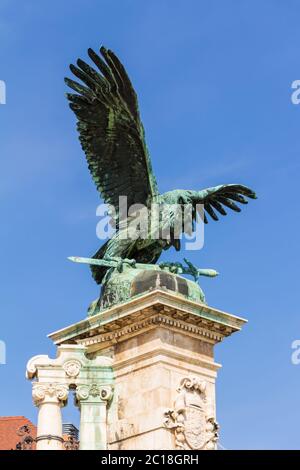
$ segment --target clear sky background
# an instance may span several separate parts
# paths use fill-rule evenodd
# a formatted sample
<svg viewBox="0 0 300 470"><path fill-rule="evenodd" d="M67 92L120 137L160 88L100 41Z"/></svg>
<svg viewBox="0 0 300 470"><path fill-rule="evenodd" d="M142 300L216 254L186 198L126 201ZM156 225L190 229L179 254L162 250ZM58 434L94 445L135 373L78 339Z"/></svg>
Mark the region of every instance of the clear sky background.
<svg viewBox="0 0 300 470"><path fill-rule="evenodd" d="M114 50L124 62L139 96L140 108L155 171L161 191L178 188L199 189L223 183L243 183L255 189L260 199L250 202L240 214L232 213L218 223L212 222L206 228L204 249L188 254L191 260L201 267L213 267L221 273L217 279L203 279L202 285L210 305L249 319L248 326L216 347L216 360L223 364L217 383L217 413L221 428L221 444L228 449L251 448L299 448L299 407L300 367L291 363L291 341L300 338L299 311L299 199L300 107L291 103L291 83L300 77L300 3L295 0L217 0L153 0L149 2L134 0L56 0L32 1L0 0L0 77L7 85L7 105L0 105L0 175L1 227L0 234L1 268L0 276L1 304L0 338L7 344L7 365L0 365L0 415L25 415L36 422L36 411L31 402L31 385L24 377L27 359L36 354L55 354L55 349L46 334L85 318L88 304L99 294L87 267L73 264L65 259L70 255L90 256L100 245L95 232L98 219L95 214L99 198L88 171L75 129L75 118L67 106L63 76L69 75L68 64L80 57L87 60L87 47L98 49L101 44ZM64 411L64 418L78 422L78 415L72 406ZM163 258L181 261L184 254L169 251Z"/></svg>

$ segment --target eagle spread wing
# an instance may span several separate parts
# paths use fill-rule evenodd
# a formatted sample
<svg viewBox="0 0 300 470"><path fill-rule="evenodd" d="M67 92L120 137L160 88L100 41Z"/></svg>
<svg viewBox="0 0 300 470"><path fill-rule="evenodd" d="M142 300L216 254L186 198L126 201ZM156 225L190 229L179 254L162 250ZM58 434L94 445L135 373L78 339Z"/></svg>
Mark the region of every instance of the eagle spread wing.
<svg viewBox="0 0 300 470"><path fill-rule="evenodd" d="M158 195L158 190L145 140L144 128L140 119L137 96L123 65L111 50L101 47L99 55L89 48L88 54L98 71L79 58L76 66L70 65L71 71L82 83L66 78L67 85L77 93L67 93L70 107L76 115L81 144L87 158L89 168L97 188L105 202L114 206L118 218L119 196L127 196L127 207L137 204L149 205L153 197ZM247 198L256 198L255 192L243 185L223 185L200 191L175 190L160 196L160 202L173 203L177 201L181 204L192 203L192 227L197 218L198 203L204 206L203 216L207 224L207 214L214 220L218 220L218 214L226 215L225 207L235 211L241 211L236 203L247 204ZM107 253L123 257L132 246L126 245L125 250L117 238L102 246L93 257L102 258ZM147 256L141 251L140 256L143 261L150 259L155 261L159 256L162 245L158 247L146 248ZM92 266L93 277L100 283L107 268L98 266ZM171 243L180 250L180 241L171 234ZM171 229L174 230L176 214L174 213ZM165 244L164 249L168 248L171 244ZM187 231L182 226L179 231ZM136 254L130 251L130 255Z"/></svg>
<svg viewBox="0 0 300 470"><path fill-rule="evenodd" d="M195 198L194 202L203 204L204 208L204 223L208 223L207 214L215 221L219 220L217 213L226 217L227 213L223 206L239 213L242 209L235 203L237 202L241 204L247 204L248 202L246 198L256 199L256 195L255 192L246 186L235 184L226 184L204 190L203 189L202 195L199 199Z"/></svg>
<svg viewBox="0 0 300 470"><path fill-rule="evenodd" d="M89 168L98 190L106 203L112 204L117 210L120 196L127 196L128 207L134 204L147 204L150 198L157 193L157 185L151 167L151 163L145 141L144 129L139 114L137 97L129 78L122 64L112 51L101 47L100 52L102 57L89 48L88 53L90 58L99 70L97 71L85 62L78 58L77 66L70 65L71 72L84 83L84 85L68 78L65 79L67 85L77 93L67 93L70 107L76 115L78 120L77 126L80 136L80 141L87 158Z"/></svg>

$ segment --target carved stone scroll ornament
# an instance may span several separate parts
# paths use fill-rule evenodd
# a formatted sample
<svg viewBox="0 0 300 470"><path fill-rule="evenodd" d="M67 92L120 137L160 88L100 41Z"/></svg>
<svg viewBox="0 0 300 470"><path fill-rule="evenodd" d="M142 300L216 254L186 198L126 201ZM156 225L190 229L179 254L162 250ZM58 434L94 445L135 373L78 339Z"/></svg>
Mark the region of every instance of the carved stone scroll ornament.
<svg viewBox="0 0 300 470"><path fill-rule="evenodd" d="M105 401L107 402L111 400L113 394L113 390L111 386L107 385L100 385L96 383L94 383L90 385L81 385L77 387L76 392L76 402L89 399L91 396L91 399L97 399L97 398L101 401Z"/></svg>
<svg viewBox="0 0 300 470"><path fill-rule="evenodd" d="M218 431L219 427L214 417L209 412L207 404L206 389L206 382L202 381L195 377L186 377L181 380L178 390L178 395L175 401L174 408L170 409L165 412L165 426L175 431L175 443L177 449L208 450L215 450L218 439Z"/></svg>
<svg viewBox="0 0 300 470"><path fill-rule="evenodd" d="M57 400L61 406L65 406L68 396L68 386L63 384L48 384L34 383L33 385L32 394L35 405L39 406L45 399L50 398Z"/></svg>

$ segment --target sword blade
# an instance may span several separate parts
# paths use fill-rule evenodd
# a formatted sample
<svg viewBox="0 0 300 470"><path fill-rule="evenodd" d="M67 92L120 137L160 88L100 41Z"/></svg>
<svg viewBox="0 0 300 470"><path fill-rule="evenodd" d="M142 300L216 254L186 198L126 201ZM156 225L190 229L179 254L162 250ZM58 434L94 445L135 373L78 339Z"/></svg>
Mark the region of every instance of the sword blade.
<svg viewBox="0 0 300 470"><path fill-rule="evenodd" d="M97 259L82 257L76 257L72 256L67 258L73 262L87 264L91 265L95 265L111 267L115 267L117 266L117 262L112 260L110 261L102 259Z"/></svg>

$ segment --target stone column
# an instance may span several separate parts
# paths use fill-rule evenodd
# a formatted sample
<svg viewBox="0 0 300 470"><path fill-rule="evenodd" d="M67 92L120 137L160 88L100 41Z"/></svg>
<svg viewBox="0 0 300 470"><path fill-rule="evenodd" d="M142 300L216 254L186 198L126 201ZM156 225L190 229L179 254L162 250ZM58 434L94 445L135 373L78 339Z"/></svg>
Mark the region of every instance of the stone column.
<svg viewBox="0 0 300 470"><path fill-rule="evenodd" d="M63 441L62 434L62 427L61 408L66 404L68 396L68 386L60 384L34 383L32 393L34 402L39 409L38 416L36 446L37 450L62 450L62 445Z"/></svg>
<svg viewBox="0 0 300 470"><path fill-rule="evenodd" d="M112 396L112 388L109 386L102 386L95 383L89 386L85 385L79 386L76 391L76 396L77 404L80 409L80 450L103 450L107 449L107 404Z"/></svg>
<svg viewBox="0 0 300 470"><path fill-rule="evenodd" d="M35 405L39 407L37 441L37 450L62 449L62 431L61 408L66 404L69 388L76 391L77 401L81 411L80 438L81 448L90 449L106 449L106 406L112 395L113 372L111 365L113 360L109 357L96 354L88 355L86 347L81 345L65 344L57 348L57 357L52 359L45 355L38 355L29 360L27 367L27 378L33 381L33 397Z"/></svg>

